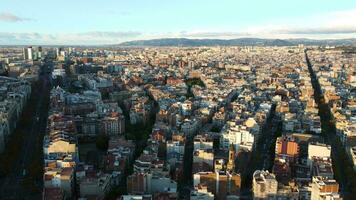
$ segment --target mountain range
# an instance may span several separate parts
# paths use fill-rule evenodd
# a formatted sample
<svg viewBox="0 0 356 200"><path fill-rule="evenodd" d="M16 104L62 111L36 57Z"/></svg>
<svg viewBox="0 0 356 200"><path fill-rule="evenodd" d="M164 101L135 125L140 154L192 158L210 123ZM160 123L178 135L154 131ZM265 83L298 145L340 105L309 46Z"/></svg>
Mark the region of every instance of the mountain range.
<svg viewBox="0 0 356 200"><path fill-rule="evenodd" d="M302 44L310 46L315 45L356 45L356 38L344 39L332 39L318 40L302 38L298 39L272 39L250 38L226 39L199 39L177 38L163 38L161 39L139 40L124 42L117 46L126 46L130 47L137 46L137 47L142 46L199 46L292 46Z"/></svg>

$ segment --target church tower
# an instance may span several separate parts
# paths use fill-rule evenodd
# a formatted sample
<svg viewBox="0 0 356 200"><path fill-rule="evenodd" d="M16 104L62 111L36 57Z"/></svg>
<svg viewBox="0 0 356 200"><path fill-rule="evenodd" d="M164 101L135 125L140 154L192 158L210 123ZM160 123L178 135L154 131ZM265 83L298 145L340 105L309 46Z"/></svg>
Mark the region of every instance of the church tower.
<svg viewBox="0 0 356 200"><path fill-rule="evenodd" d="M235 167L235 149L233 144L230 144L229 151L228 161L227 166L227 171L232 172L234 171Z"/></svg>

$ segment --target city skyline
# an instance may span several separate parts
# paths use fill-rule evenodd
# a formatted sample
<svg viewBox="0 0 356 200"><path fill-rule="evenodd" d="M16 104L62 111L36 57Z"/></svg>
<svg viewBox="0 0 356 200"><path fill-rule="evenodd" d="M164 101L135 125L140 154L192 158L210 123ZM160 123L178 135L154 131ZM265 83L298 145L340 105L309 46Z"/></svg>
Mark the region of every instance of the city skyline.
<svg viewBox="0 0 356 200"><path fill-rule="evenodd" d="M5 0L0 3L0 45L89 45L116 44L127 41L163 38L181 38L204 39L208 38L221 39L226 39L250 37L283 39L294 38L333 39L356 38L356 32L356 2L347 0L326 2L321 0L310 2L305 0L286 3L278 0L265 2L253 1L235 1L225 0L206 3L202 1L172 1L168 2L155 0L150 2L138 1L97 1L88 3L80 0L75 2L65 1L48 3L42 0L27 2L23 2L16 0Z"/></svg>

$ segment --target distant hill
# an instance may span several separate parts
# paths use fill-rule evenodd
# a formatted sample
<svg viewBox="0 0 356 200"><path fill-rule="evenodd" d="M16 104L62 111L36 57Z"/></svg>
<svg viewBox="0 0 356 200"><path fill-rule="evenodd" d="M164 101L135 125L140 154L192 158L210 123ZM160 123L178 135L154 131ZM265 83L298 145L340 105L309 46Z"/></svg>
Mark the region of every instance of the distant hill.
<svg viewBox="0 0 356 200"><path fill-rule="evenodd" d="M297 39L271 39L249 38L227 39L226 40L222 39L198 39L176 38L162 38L164 39L141 40L132 41L120 43L119 46L291 46L300 44L309 45L356 45L356 38L349 39L331 40L333 39L327 40L321 40L303 39L305 38Z"/></svg>

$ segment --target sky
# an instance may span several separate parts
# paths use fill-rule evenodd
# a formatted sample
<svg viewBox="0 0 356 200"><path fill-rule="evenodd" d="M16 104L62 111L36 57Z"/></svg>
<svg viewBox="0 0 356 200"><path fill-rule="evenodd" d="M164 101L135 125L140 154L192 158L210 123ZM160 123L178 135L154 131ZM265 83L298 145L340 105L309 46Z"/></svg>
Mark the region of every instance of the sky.
<svg viewBox="0 0 356 200"><path fill-rule="evenodd" d="M356 38L356 0L209 0L62 0L58 1L46 0L0 0L0 45L87 45L116 44L126 41L148 39L181 37L188 38L211 38L226 39L247 37L274 38L284 39L293 38L328 39Z"/></svg>

